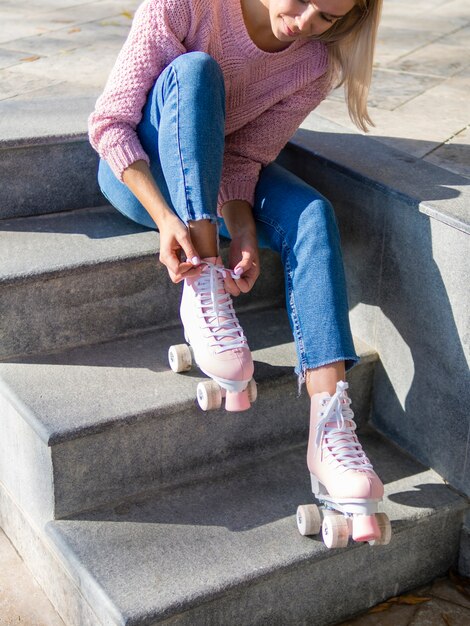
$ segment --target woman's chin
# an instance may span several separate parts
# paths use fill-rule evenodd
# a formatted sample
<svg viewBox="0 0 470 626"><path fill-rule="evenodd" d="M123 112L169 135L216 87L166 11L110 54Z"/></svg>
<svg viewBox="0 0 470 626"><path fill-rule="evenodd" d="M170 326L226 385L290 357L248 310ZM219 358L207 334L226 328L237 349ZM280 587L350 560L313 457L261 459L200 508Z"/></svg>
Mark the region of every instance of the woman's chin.
<svg viewBox="0 0 470 626"><path fill-rule="evenodd" d="M294 41L296 37L293 35L289 35L281 30L279 28L274 34L275 38L279 41L285 43L290 43Z"/></svg>

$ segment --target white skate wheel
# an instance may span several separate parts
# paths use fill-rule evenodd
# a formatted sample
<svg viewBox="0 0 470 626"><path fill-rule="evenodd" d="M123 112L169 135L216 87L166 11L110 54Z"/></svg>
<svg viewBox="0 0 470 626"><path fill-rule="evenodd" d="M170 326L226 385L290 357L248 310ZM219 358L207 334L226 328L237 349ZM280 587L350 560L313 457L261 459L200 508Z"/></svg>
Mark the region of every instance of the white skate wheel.
<svg viewBox="0 0 470 626"><path fill-rule="evenodd" d="M380 530L381 534L380 538L369 542L371 546L372 545L387 545L390 543L392 531L390 521L388 517L385 513L377 513L375 517Z"/></svg>
<svg viewBox="0 0 470 626"><path fill-rule="evenodd" d="M257 397L257 385L253 377L249 382L247 388L248 394L248 398L251 404L252 404L256 401Z"/></svg>
<svg viewBox="0 0 470 626"><path fill-rule="evenodd" d="M174 373L178 373L190 370L192 365L192 360L191 351L188 345L184 344L180 344L171 346L168 351L168 358L170 367Z"/></svg>
<svg viewBox="0 0 470 626"><path fill-rule="evenodd" d="M342 548L347 546L349 537L349 527L347 519L342 514L334 514L325 516L322 523L322 535L324 543L327 548Z"/></svg>
<svg viewBox="0 0 470 626"><path fill-rule="evenodd" d="M209 381L200 382L197 387L197 400L200 407L203 411L207 411L220 408L222 403L222 394L219 385L211 380Z"/></svg>
<svg viewBox="0 0 470 626"><path fill-rule="evenodd" d="M315 535L319 533L322 525L321 514L319 508L315 505L310 504L308 505L300 505L297 509L296 519L297 521L297 526L300 534L304 536Z"/></svg>

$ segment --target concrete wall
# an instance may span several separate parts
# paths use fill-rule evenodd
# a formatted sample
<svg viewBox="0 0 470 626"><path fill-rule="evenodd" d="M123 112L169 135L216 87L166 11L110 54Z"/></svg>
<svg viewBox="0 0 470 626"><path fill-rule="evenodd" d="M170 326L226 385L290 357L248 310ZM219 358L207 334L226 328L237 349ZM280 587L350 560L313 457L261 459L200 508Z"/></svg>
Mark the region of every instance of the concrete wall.
<svg viewBox="0 0 470 626"><path fill-rule="evenodd" d="M459 193L454 189L445 190L441 169L421 163L412 167L428 169L415 175L420 179L420 189L415 199L383 183L379 166L375 179L316 154L305 144L316 135L305 130L298 142L289 146L280 157L280 162L316 187L333 202L340 225L348 283L353 332L377 350L380 358L374 379L372 419L376 427L420 460L435 469L455 487L470 495L470 430L468 357L469 353L468 277L470 273L470 239L464 230L454 225L449 211L441 220L435 201L430 212L420 200L437 199L439 193ZM363 148L364 137L347 136L347 146L357 141L357 150ZM397 165L395 177L399 187L400 169ZM428 192L421 181L429 179Z"/></svg>

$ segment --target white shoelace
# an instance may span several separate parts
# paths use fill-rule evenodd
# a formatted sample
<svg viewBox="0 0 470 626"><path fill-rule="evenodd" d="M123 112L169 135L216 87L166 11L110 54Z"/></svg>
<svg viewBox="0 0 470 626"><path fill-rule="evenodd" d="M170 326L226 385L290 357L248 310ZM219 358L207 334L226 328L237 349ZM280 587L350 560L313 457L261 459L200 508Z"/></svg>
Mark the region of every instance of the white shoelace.
<svg viewBox="0 0 470 626"><path fill-rule="evenodd" d="M317 423L315 444L317 449L323 444L340 464L343 471L350 469L357 470L373 470L372 466L355 434L356 426L353 412L350 407L351 402L346 393L349 384L342 381L337 384L337 391L331 398L323 401L324 410L320 412L321 420Z"/></svg>
<svg viewBox="0 0 470 626"><path fill-rule="evenodd" d="M223 278L228 272L236 281L239 277L232 270L204 261L208 269L204 269L200 277L194 284L199 307L198 316L202 321L201 328L208 330L207 337L210 341L210 345L218 353L233 349L247 347L247 342L235 313L230 294L226 292L223 282Z"/></svg>

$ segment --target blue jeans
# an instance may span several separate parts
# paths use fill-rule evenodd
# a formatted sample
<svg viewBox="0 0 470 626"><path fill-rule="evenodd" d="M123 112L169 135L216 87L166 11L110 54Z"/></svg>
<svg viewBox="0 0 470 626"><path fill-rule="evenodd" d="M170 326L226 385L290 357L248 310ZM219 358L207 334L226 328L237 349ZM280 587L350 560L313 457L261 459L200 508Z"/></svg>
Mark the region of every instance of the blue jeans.
<svg viewBox="0 0 470 626"><path fill-rule="evenodd" d="M273 163L262 169L256 189L253 210L260 247L271 248L280 254L284 269L287 307L298 355L297 373L302 379L306 370L344 360L348 369L358 360L351 335L345 278L338 230L332 205L320 193L291 173ZM217 218L216 208L221 176L224 146L225 100L224 82L220 67L209 55L198 51L178 56L160 75L149 95L137 131L141 142L150 159L150 169L167 203L186 224L189 220L208 219L219 224L220 235L230 237L222 218ZM102 192L119 211L137 223L155 229L153 220L131 191L117 179L105 161L100 160L98 179Z"/></svg>

